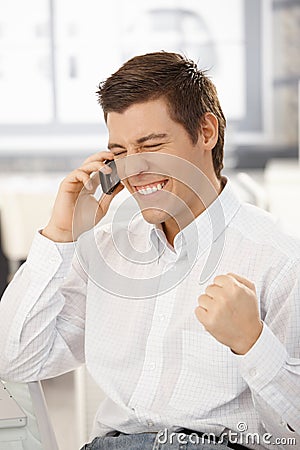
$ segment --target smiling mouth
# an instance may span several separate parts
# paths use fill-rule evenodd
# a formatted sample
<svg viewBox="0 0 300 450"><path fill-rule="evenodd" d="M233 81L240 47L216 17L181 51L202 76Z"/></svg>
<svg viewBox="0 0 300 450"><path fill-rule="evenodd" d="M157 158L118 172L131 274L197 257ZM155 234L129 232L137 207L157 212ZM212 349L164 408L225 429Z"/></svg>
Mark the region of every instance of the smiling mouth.
<svg viewBox="0 0 300 450"><path fill-rule="evenodd" d="M166 179L158 182L152 183L146 185L140 186L134 186L135 191L144 196L146 196L157 192L163 190L167 183L168 183L168 179Z"/></svg>

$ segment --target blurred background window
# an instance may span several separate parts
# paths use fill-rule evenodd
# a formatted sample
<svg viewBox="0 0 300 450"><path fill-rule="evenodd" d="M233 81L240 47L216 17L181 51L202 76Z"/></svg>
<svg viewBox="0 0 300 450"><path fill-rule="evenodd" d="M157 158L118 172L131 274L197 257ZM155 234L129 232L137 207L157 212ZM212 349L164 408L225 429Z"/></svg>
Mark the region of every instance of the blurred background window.
<svg viewBox="0 0 300 450"><path fill-rule="evenodd" d="M0 5L0 97L1 101L0 114L0 124L23 124L46 123L52 120L52 98L53 94L51 80L51 37L49 25L49 7L48 0L31 0L24 2L13 0L5 1L1 0Z"/></svg>
<svg viewBox="0 0 300 450"><path fill-rule="evenodd" d="M295 156L298 130L297 116L299 67L299 2L290 0L196 0L149 0L124 2L120 0L89 0L85 2L77 0L0 0L0 157L30 155L42 158L44 166L52 170L45 155L88 154L106 145L107 136L101 110L96 101L95 91L99 82L107 77L131 56L157 50L179 51L198 62L200 68L207 69L217 87L222 106L228 121L226 157L230 166L263 166L271 156Z"/></svg>

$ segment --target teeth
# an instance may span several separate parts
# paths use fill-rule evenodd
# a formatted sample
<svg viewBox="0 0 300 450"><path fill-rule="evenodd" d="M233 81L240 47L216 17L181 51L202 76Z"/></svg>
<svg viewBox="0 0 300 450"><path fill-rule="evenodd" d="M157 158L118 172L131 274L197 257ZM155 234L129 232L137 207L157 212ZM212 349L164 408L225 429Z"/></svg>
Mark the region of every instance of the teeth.
<svg viewBox="0 0 300 450"><path fill-rule="evenodd" d="M138 192L143 195L148 195L162 189L164 187L165 183L160 183L155 186L149 187L151 186L146 186L146 187L141 189L137 188Z"/></svg>

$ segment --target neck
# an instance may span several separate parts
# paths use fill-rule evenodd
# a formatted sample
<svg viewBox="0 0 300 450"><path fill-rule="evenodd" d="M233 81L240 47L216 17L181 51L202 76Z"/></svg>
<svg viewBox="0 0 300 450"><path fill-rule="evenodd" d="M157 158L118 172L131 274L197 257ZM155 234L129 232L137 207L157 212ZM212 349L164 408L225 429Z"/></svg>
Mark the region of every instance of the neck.
<svg viewBox="0 0 300 450"><path fill-rule="evenodd" d="M165 234L166 238L170 245L174 247L174 240L177 234L187 226L202 213L206 210L209 206L217 197L221 192L225 186L224 179L219 180L215 176L215 179L211 180L212 185L211 185L213 189L210 189L209 192L202 193L201 198L205 199L204 203L199 200L200 196L198 197L198 201L194 207L190 209L191 214L185 214L181 217L172 217L168 220L162 223L162 228Z"/></svg>

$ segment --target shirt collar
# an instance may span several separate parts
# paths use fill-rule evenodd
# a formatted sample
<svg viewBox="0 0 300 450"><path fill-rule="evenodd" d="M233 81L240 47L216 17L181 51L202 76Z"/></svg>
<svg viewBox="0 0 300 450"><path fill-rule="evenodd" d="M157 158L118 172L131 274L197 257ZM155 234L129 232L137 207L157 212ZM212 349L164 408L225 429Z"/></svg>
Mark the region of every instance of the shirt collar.
<svg viewBox="0 0 300 450"><path fill-rule="evenodd" d="M211 246L226 228L238 211L241 205L240 201L234 192L233 188L229 179L223 176L223 180L226 184L218 197L211 203L207 209L175 236L174 243L174 248L169 244L161 226L152 225L150 229L149 239L161 254L162 247L169 249L169 255L175 259L180 254L181 256L187 254L190 263L193 264L198 257L205 252L205 250Z"/></svg>

